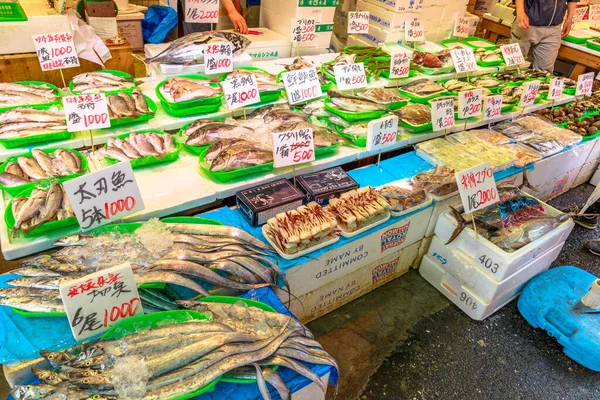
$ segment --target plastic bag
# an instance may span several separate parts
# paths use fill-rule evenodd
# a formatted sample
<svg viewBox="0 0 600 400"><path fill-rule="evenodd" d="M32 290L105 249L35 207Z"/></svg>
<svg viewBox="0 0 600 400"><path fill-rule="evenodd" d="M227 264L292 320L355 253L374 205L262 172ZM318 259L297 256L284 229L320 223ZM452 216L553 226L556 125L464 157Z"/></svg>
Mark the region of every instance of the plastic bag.
<svg viewBox="0 0 600 400"><path fill-rule="evenodd" d="M177 13L172 7L154 5L149 7L142 22L141 21L142 27L143 38L146 43L157 44L163 42L168 34L177 26Z"/></svg>

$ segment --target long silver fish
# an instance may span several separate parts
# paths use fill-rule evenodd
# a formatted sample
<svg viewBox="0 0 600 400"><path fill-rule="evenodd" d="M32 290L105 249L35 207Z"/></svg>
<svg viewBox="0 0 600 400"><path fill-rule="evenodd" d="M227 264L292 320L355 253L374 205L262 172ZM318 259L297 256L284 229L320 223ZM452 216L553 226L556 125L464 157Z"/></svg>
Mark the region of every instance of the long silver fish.
<svg viewBox="0 0 600 400"><path fill-rule="evenodd" d="M388 109L385 105L379 104L369 100L352 95L343 93L335 90L329 90L327 93L332 103L338 107L344 110L354 112L384 110Z"/></svg>
<svg viewBox="0 0 600 400"><path fill-rule="evenodd" d="M26 296L28 297L6 297L0 299L0 305L3 305L27 311L36 312L64 312L65 310L61 298L32 297Z"/></svg>

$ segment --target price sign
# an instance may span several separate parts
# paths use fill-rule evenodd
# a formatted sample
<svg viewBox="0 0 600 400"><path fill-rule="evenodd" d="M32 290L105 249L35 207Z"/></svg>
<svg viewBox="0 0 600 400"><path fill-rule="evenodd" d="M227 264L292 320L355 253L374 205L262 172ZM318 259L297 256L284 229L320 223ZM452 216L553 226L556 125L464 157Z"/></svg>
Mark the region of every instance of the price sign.
<svg viewBox="0 0 600 400"><path fill-rule="evenodd" d="M454 27L454 31L453 36L458 37L468 37L469 35L469 22L466 18L462 17L460 17L456 19Z"/></svg>
<svg viewBox="0 0 600 400"><path fill-rule="evenodd" d="M368 126L367 141L366 145L367 151L375 150L379 150L392 144L396 143L398 127L398 116L391 116L375 120L369 122Z"/></svg>
<svg viewBox="0 0 600 400"><path fill-rule="evenodd" d="M350 34L368 33L369 27L369 12L365 11L357 11L353 12L348 12L348 28L347 33Z"/></svg>
<svg viewBox="0 0 600 400"><path fill-rule="evenodd" d="M600 23L600 4L591 4L589 7L590 11L589 16L589 20L591 24L595 25L599 23Z"/></svg>
<svg viewBox="0 0 600 400"><path fill-rule="evenodd" d="M573 25L574 25L582 21L584 18L588 10L588 7L578 7L580 8L576 8L575 13L573 17Z"/></svg>
<svg viewBox="0 0 600 400"><path fill-rule="evenodd" d="M37 55L42 71L46 71L76 67L80 65L76 50L73 41L73 35L69 32L61 32L63 33L32 35Z"/></svg>
<svg viewBox="0 0 600 400"><path fill-rule="evenodd" d="M582 74L578 77L577 83L576 96L580 95L584 95L591 96L592 92L594 77L595 73L591 72L590 73Z"/></svg>
<svg viewBox="0 0 600 400"><path fill-rule="evenodd" d="M229 72L233 71L233 60L232 62L233 47L230 42L221 42L223 43L208 44L205 46L204 53L204 62L205 74L215 74Z"/></svg>
<svg viewBox="0 0 600 400"><path fill-rule="evenodd" d="M468 48L459 48L461 49L451 50L451 54L454 65L457 72L471 72L477 70L477 66L473 51L472 49Z"/></svg>
<svg viewBox="0 0 600 400"><path fill-rule="evenodd" d="M320 98L323 94L316 68L306 68L282 73L282 78L286 91L289 105L291 105L303 102L311 99Z"/></svg>
<svg viewBox="0 0 600 400"><path fill-rule="evenodd" d="M483 96L482 89L473 89L471 90L463 91L458 93L458 115L461 119L473 117L477 116L482 114L482 100Z"/></svg>
<svg viewBox="0 0 600 400"><path fill-rule="evenodd" d="M561 78L553 78L550 82L548 94L547 99L552 100L562 97L564 88L564 80Z"/></svg>
<svg viewBox="0 0 600 400"><path fill-rule="evenodd" d="M315 35L316 29L316 18L305 18L300 18L292 19L292 34L291 41L294 43L310 43L314 41L316 37Z"/></svg>
<svg viewBox="0 0 600 400"><path fill-rule="evenodd" d="M144 209L143 201L130 163L126 162L119 163L86 175L64 182L63 186L82 230L86 231L115 221Z"/></svg>
<svg viewBox="0 0 600 400"><path fill-rule="evenodd" d="M315 160L313 128L305 128L291 131L276 133L273 134L273 145L274 167L276 168L307 163Z"/></svg>
<svg viewBox="0 0 600 400"><path fill-rule="evenodd" d="M458 173L455 175L465 213L471 213L475 211L486 207L499 201L499 196L497 190L492 168L488 162Z"/></svg>
<svg viewBox="0 0 600 400"><path fill-rule="evenodd" d="M484 107L483 120L489 120L495 118L501 115L502 102L503 96L501 95L490 96L484 97Z"/></svg>
<svg viewBox="0 0 600 400"><path fill-rule="evenodd" d="M255 75L251 74L243 77L235 78L221 82L222 87L224 92L228 109L231 110L253 104L260 102L260 97L257 83Z"/></svg>
<svg viewBox="0 0 600 400"><path fill-rule="evenodd" d="M334 72L337 86L339 90L345 90L363 88L367 86L366 76L363 63L352 64L338 65L334 66Z"/></svg>
<svg viewBox="0 0 600 400"><path fill-rule="evenodd" d="M524 58L519 43L513 43L511 44L501 45L500 47L505 62L507 66L520 65L524 63Z"/></svg>
<svg viewBox="0 0 600 400"><path fill-rule="evenodd" d="M412 59L412 52L408 50L403 49L398 52L391 54L390 67L390 71L389 78L392 79L407 77L409 76L410 68L410 63Z"/></svg>
<svg viewBox="0 0 600 400"><path fill-rule="evenodd" d="M431 102L432 114L432 125L433 131L438 131L450 128L455 125L454 110L454 99L443 99Z"/></svg>
<svg viewBox="0 0 600 400"><path fill-rule="evenodd" d="M60 294L74 338L79 340L91 337L107 330L118 321L144 313L132 269L129 262L109 268L76 279L67 281L60 284L59 289Z"/></svg>
<svg viewBox="0 0 600 400"><path fill-rule="evenodd" d="M540 86L540 81L531 81L523 84L523 93L519 103L519 107L527 107L533 105L537 97Z"/></svg>
<svg viewBox="0 0 600 400"><path fill-rule="evenodd" d="M421 42L425 41L424 31L423 24L418 20L414 20L410 21L405 21L405 41L410 42Z"/></svg>
<svg viewBox="0 0 600 400"><path fill-rule="evenodd" d="M67 128L69 132L74 132L86 130L105 128L110 127L110 121L108 111L108 107L105 94L100 94L81 95L73 96L67 96L62 98L63 105L66 117Z"/></svg>
<svg viewBox="0 0 600 400"><path fill-rule="evenodd" d="M219 13L219 0L185 0L185 23L218 23Z"/></svg>

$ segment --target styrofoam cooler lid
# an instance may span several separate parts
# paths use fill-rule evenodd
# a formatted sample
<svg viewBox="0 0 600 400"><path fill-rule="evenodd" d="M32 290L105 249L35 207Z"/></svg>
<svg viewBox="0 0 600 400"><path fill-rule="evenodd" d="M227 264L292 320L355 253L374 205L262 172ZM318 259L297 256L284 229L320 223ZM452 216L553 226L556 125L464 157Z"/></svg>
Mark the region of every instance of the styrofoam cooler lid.
<svg viewBox="0 0 600 400"><path fill-rule="evenodd" d="M248 47L246 51L271 47L290 46L291 42L282 35L271 30L267 28L250 28L250 30L259 32L262 34L256 35L252 34L244 35L243 36L248 39L252 42Z"/></svg>

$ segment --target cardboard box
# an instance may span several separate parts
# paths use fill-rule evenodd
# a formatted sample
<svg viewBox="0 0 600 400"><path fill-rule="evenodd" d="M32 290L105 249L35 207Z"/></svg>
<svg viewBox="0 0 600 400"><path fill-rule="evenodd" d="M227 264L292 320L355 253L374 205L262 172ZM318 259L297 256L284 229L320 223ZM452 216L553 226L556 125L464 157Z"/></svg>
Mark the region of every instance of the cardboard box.
<svg viewBox="0 0 600 400"><path fill-rule="evenodd" d="M127 14L123 16L117 16L117 26L119 31L132 46L134 51L142 51L144 48L144 44L141 24L141 20L144 19L144 14L140 13L136 13L132 14Z"/></svg>
<svg viewBox="0 0 600 400"><path fill-rule="evenodd" d="M305 203L314 201L323 206L328 205L330 199L339 197L343 193L355 189L359 187L358 183L353 179L340 167L336 167L327 170L301 175L296 178L296 182L299 188L305 195Z"/></svg>
<svg viewBox="0 0 600 400"><path fill-rule="evenodd" d="M267 220L275 216L280 213L294 210L304 203L304 194L290 183L287 179L281 179L276 181L258 186L238 192L236 196L236 204L239 210L248 222L253 226L260 226L265 224Z"/></svg>

